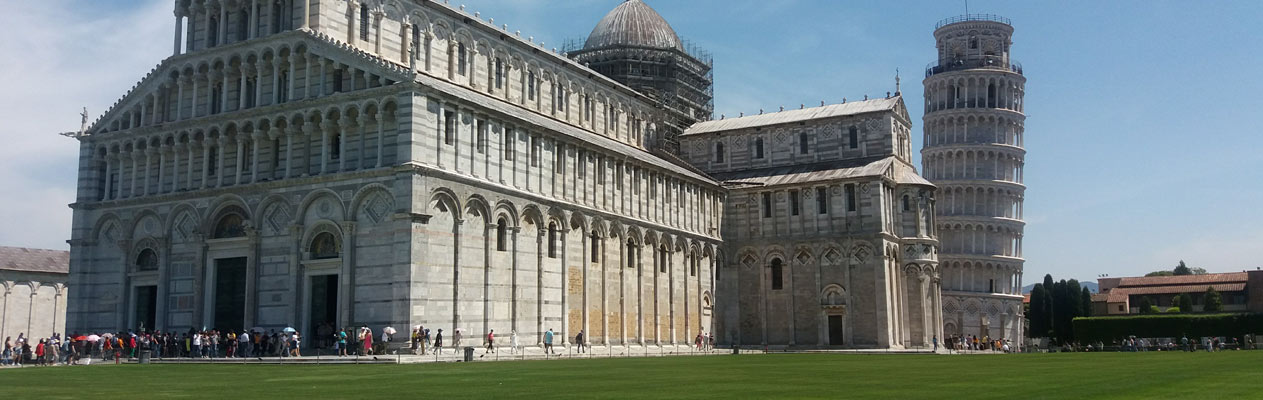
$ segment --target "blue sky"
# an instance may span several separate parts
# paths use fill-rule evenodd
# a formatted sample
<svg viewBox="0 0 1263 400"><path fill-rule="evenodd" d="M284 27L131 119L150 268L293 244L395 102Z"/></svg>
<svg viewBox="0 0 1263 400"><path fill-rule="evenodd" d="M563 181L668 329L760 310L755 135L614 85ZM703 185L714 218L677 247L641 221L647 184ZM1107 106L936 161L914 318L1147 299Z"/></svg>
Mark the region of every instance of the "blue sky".
<svg viewBox="0 0 1263 400"><path fill-rule="evenodd" d="M1263 1L1082 1L1032 2L973 0L970 12L1003 14L1015 23L1014 58L1024 64L1027 86L1026 284L1035 282L1048 272L1059 278L1095 279L1096 275L1129 276L1172 266L1181 259L1214 272L1225 272L1263 266L1255 254L1263 240L1263 153L1263 46L1260 42ZM87 105L94 118L171 52L172 0L49 0L15 3L0 19L10 32L25 32L0 41L0 53L24 55L0 62L0 75L10 77L0 101L0 134L0 181L9 189L0 196L0 244L66 249L75 182L76 143L54 134L77 128L79 108ZM902 70L903 89L917 132L921 132L921 77L935 54L932 31L936 21L965 11L961 1L719 0L648 0L683 36L715 54L716 113L731 115L886 94L894 89L895 68ZM451 0L554 48L567 39L582 39L619 0ZM920 149L920 135L914 135L914 149Z"/></svg>

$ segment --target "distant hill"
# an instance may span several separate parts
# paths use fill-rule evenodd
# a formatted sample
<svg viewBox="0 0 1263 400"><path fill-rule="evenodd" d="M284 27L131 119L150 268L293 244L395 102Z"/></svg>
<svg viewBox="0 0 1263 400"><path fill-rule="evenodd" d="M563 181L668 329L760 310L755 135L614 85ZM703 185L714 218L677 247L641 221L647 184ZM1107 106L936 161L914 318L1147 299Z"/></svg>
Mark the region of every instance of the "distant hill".
<svg viewBox="0 0 1263 400"><path fill-rule="evenodd" d="M1087 287L1091 293L1099 293L1099 289L1097 283L1093 281L1081 281L1080 284L1081 287ZM1031 284L1023 287L1021 293L1026 294L1030 293L1036 283Z"/></svg>

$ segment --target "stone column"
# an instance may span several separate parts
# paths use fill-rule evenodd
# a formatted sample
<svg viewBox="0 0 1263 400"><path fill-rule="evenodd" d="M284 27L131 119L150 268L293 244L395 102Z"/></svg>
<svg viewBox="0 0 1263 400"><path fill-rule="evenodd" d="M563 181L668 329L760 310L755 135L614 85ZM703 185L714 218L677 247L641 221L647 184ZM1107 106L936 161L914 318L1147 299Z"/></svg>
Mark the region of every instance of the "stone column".
<svg viewBox="0 0 1263 400"><path fill-rule="evenodd" d="M221 3L219 6L220 13L218 35L218 39L216 40L217 46L221 46L227 44L227 23L228 17L226 5Z"/></svg>
<svg viewBox="0 0 1263 400"><path fill-rule="evenodd" d="M130 158L132 162L130 172L130 185L127 198L132 198L137 197L138 187L137 177L139 168L140 150L133 150L126 153L127 158Z"/></svg>
<svg viewBox="0 0 1263 400"><path fill-rule="evenodd" d="M256 129L251 136L252 142L251 151L252 149L251 168L251 174L250 183L258 183L259 167L259 160L260 142L267 137L266 132Z"/></svg>
<svg viewBox="0 0 1263 400"><path fill-rule="evenodd" d="M382 44L381 37L381 22L384 16L383 12L377 11L373 11L374 25L375 23L374 30L375 39L374 48L374 52L379 55L381 54L381 48Z"/></svg>
<svg viewBox="0 0 1263 400"><path fill-rule="evenodd" d="M572 230L568 227L558 229L562 239L562 246L560 246L561 274L561 300L562 326L561 331L562 337L561 346L568 347L570 338L569 327L569 297L568 293L569 273L567 252L569 245L569 232ZM562 222L565 226L570 224Z"/></svg>
<svg viewBox="0 0 1263 400"><path fill-rule="evenodd" d="M330 136L336 131L337 127L335 123L329 120L326 120L321 123L321 138L322 144L319 174L324 174L328 173L328 162L331 154L330 143Z"/></svg>
<svg viewBox="0 0 1263 400"><path fill-rule="evenodd" d="M409 67L414 74L416 73L416 65L415 58L412 54L411 43L412 39L411 32L412 26L408 17L406 15L402 22L401 35L401 61L405 64L409 65Z"/></svg>
<svg viewBox="0 0 1263 400"><path fill-rule="evenodd" d="M348 38L347 42L354 48L359 38L359 33L358 24L360 17L360 5L358 0L349 0L347 3L351 17L348 22Z"/></svg>
<svg viewBox="0 0 1263 400"><path fill-rule="evenodd" d="M181 46L183 41L182 37L183 31L183 16L185 10L177 8L174 13L175 15L175 20L173 56L181 55Z"/></svg>
<svg viewBox="0 0 1263 400"><path fill-rule="evenodd" d="M104 195L100 197L103 200L113 200L112 191L112 182L111 175L114 163L112 162L116 156L108 151L104 157L105 169L104 176L105 180L104 187Z"/></svg>
<svg viewBox="0 0 1263 400"><path fill-rule="evenodd" d="M255 71L254 65L243 63L239 66L239 83L237 101L237 110L244 110L249 103L247 97L247 89L248 79ZM225 87L225 93L227 93L227 87ZM256 101L255 106L259 105Z"/></svg>
<svg viewBox="0 0 1263 400"><path fill-rule="evenodd" d="M173 160L172 175L172 181L171 192L177 192L180 188L180 171L179 167L181 162L180 157L180 153L185 149L185 144L177 142L172 149Z"/></svg>
<svg viewBox="0 0 1263 400"><path fill-rule="evenodd" d="M191 139L188 145L188 158L187 181L187 185L190 190L194 189L193 183L194 181L194 163L196 159L194 151L196 146ZM203 174L203 189L205 186L205 179ZM205 159L205 149L203 149L203 156Z"/></svg>
<svg viewBox="0 0 1263 400"><path fill-rule="evenodd" d="M299 0L303 3L302 20L302 29L310 29L310 6L311 0Z"/></svg>
<svg viewBox="0 0 1263 400"><path fill-rule="evenodd" d="M235 161L235 178L233 184L236 185L241 185L244 165L244 147L245 141L241 136L243 132L238 132L233 140L236 142L236 151L234 159Z"/></svg>
<svg viewBox="0 0 1263 400"><path fill-rule="evenodd" d="M393 121L394 119L393 113L382 114L384 111L379 109L377 116L377 125L378 131L376 147L376 153L375 168L381 168L383 165L384 151L383 153L384 145L384 127L387 121Z"/></svg>
<svg viewBox="0 0 1263 400"><path fill-rule="evenodd" d="M547 229L540 227L536 239L536 250L537 283L536 287L537 291L536 304L537 329L536 327L537 346L543 347L543 339L544 329L543 320L544 316L542 307L543 303L543 272L544 242L548 232Z"/></svg>
<svg viewBox="0 0 1263 400"><path fill-rule="evenodd" d="M154 193L163 193L166 173L166 158L167 150L165 147L161 147L156 150L159 158L158 165L157 187Z"/></svg>
<svg viewBox="0 0 1263 400"><path fill-rule="evenodd" d="M251 8L248 14L249 16L249 21L248 36L251 40L258 37L257 27L258 25L258 0L251 0Z"/></svg>
<svg viewBox="0 0 1263 400"><path fill-rule="evenodd" d="M288 133L284 127L278 127L278 136L282 136L286 138L286 161L283 178L289 178L293 177L293 161L294 137L301 134L301 130L295 130Z"/></svg>
<svg viewBox="0 0 1263 400"><path fill-rule="evenodd" d="M285 98L286 102L295 100L296 92L296 61L294 56L286 56L282 59L288 67L287 84L287 94Z"/></svg>
<svg viewBox="0 0 1263 400"><path fill-rule="evenodd" d="M304 149L304 154L302 168L302 176L307 176L317 174L312 171L311 160L313 157L313 153L316 149L312 142L319 135L323 136L323 131L319 125L313 119L310 119L304 124L303 129L305 136L303 143Z"/></svg>
<svg viewBox="0 0 1263 400"><path fill-rule="evenodd" d="M342 326L349 326L354 320L354 279L355 265L354 261L356 256L355 247L355 239L356 221L342 221L342 227L343 241L341 274L339 280L339 306Z"/></svg>

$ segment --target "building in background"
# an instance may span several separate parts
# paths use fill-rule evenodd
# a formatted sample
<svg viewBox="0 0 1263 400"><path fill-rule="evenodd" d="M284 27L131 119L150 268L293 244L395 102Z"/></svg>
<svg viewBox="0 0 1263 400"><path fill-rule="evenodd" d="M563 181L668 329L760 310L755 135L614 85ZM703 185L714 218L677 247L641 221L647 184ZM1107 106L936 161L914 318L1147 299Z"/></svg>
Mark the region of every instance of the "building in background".
<svg viewBox="0 0 1263 400"><path fill-rule="evenodd" d="M1243 272L1172 276L1104 278L1098 279L1100 293L1092 295L1093 315L1120 315L1141 313L1139 306L1144 298L1153 306L1164 312L1169 308L1178 306L1175 298L1182 294L1189 294L1193 302L1193 312L1202 312L1205 306L1205 294L1209 288L1213 288L1221 294L1223 312L1246 312L1263 313L1263 271L1255 270Z"/></svg>
<svg viewBox="0 0 1263 400"><path fill-rule="evenodd" d="M940 280L933 216L935 187L917 174L911 159L910 137L911 123L901 95L884 98L704 122L691 126L681 138L683 158L720 181L729 189L724 218L724 261L715 277L721 302L716 330L730 343L775 347L926 348L942 335Z"/></svg>
<svg viewBox="0 0 1263 400"><path fill-rule="evenodd" d="M616 7L597 24L581 48L567 49L570 58L655 100L662 108L662 121L650 146L654 150L676 155L679 151L678 137L690 126L698 122L712 119L714 107L712 57L705 51L682 41L667 21L642 0L629 0ZM611 123L623 123L614 118Z"/></svg>
<svg viewBox="0 0 1263 400"><path fill-rule="evenodd" d="M65 333L70 253L66 251L47 250L12 247L0 247L0 290L3 298L0 302L0 337L16 337L21 334L28 338L48 338L54 333Z"/></svg>
<svg viewBox="0 0 1263 400"><path fill-rule="evenodd" d="M927 67L924 82L924 147L922 151L923 172L938 187L937 226L942 249L939 260L942 269L944 329L946 334L999 338L1021 338L1023 333L1022 256L1024 183L1024 78L1022 67L1010 57L1014 29L1006 18L990 15L966 15L942 20L934 31L938 59Z"/></svg>

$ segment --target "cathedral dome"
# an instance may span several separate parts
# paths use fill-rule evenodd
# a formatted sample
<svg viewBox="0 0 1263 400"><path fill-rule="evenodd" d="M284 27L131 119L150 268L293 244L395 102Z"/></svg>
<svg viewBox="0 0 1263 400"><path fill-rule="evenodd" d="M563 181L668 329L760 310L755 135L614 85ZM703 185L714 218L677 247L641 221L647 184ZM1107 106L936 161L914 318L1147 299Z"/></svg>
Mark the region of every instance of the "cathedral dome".
<svg viewBox="0 0 1263 400"><path fill-rule="evenodd" d="M683 49L679 38L673 29L662 16L641 0L627 0L609 13L599 22L588 38L584 46L585 50L595 49L613 46L630 46L671 49Z"/></svg>

